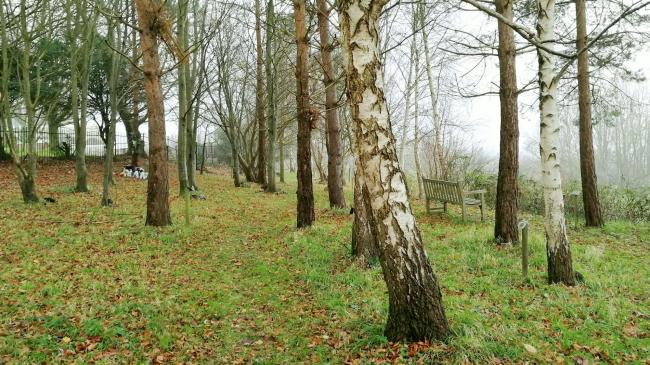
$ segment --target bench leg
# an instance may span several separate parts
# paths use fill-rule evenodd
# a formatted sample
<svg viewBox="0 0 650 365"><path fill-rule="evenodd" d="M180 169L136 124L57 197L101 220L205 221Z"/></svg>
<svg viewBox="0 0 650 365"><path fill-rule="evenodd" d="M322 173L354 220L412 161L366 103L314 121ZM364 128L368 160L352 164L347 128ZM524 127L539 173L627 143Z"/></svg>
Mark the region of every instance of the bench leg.
<svg viewBox="0 0 650 365"><path fill-rule="evenodd" d="M447 212L447 202L444 202L443 205L443 209L446 214Z"/></svg>
<svg viewBox="0 0 650 365"><path fill-rule="evenodd" d="M462 221L465 222L466 218L466 209L465 204L461 204L462 208Z"/></svg>
<svg viewBox="0 0 650 365"><path fill-rule="evenodd" d="M430 201L427 197L426 202L426 208L427 214L430 214Z"/></svg>
<svg viewBox="0 0 650 365"><path fill-rule="evenodd" d="M483 205L480 205L481 217L481 222L484 222L484 210Z"/></svg>

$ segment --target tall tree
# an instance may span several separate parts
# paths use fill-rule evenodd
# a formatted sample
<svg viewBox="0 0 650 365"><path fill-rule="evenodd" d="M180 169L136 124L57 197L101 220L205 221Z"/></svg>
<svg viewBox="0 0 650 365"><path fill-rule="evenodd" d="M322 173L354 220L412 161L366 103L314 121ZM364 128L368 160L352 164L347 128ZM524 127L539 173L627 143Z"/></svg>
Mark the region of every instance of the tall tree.
<svg viewBox="0 0 650 365"><path fill-rule="evenodd" d="M261 22L261 11L260 0L255 0L255 23L256 45L256 103L255 108L258 127L258 139L257 180L261 185L265 186L267 182L266 176L267 168L266 162L267 154L266 152L267 138L266 122L264 114L264 57L262 47Z"/></svg>
<svg viewBox="0 0 650 365"><path fill-rule="evenodd" d="M297 143L297 163L298 167L297 176L298 183L297 192L297 228L303 228L311 226L315 219L311 158L311 133L314 116L310 107L309 86L309 41L305 19L306 9L305 0L293 0L295 28L295 36L297 47L296 70L297 89L296 96L298 126Z"/></svg>
<svg viewBox="0 0 650 365"><path fill-rule="evenodd" d="M439 112L438 97L438 83L433 74L433 66L431 52L429 44L429 33L427 29L426 12L424 0L418 3L419 13L419 18L423 41L425 58L425 68L427 76L430 96L431 100L432 116L434 128L434 155L436 162L439 177L443 179L449 179L448 172L442 140L442 119Z"/></svg>
<svg viewBox="0 0 650 365"><path fill-rule="evenodd" d="M412 61L414 69L414 80L413 84L414 92L414 105L413 126L414 130L413 149L413 155L416 172L416 176L418 191L418 199L422 200L424 196L423 180L419 154L420 131L419 118L419 96L420 64L419 53L414 51ZM412 20L413 40L413 48L417 41L418 18L416 10L414 11ZM422 5L418 8L423 9Z"/></svg>
<svg viewBox="0 0 650 365"><path fill-rule="evenodd" d="M546 48L537 48L539 68L540 106L540 149L542 169L542 183L544 190L545 212L545 228L547 240L548 283L563 283L567 285L574 285L575 281L572 263L571 250L567 235L564 211L564 200L562 191L559 149L559 135L560 125L557 113L557 89L559 80L558 73L555 69L555 56L551 53L554 49L555 35L555 0L538 0L538 12L537 29L539 42Z"/></svg>
<svg viewBox="0 0 650 365"><path fill-rule="evenodd" d="M325 116L327 127L327 136L326 143L328 158L328 171L327 178L328 192L330 207L344 208L346 205L343 189L342 143L340 133L340 124L338 119L337 106L336 86L334 68L331 54L333 46L329 39L329 19L331 10L326 1L327 0L316 0L316 4L318 13L318 22L321 48L320 51L323 74L323 82L325 89Z"/></svg>
<svg viewBox="0 0 650 365"><path fill-rule="evenodd" d="M107 139L104 160L104 168L101 206L110 206L113 204L110 193L110 186L112 182L113 162L115 147L117 118L118 114L118 82L121 60L121 56L116 52L112 52L109 77L110 111L110 122L108 126ZM118 30L116 30L116 24L115 20L109 18L108 35L108 41L112 43L114 47L119 47L122 39ZM119 12L122 2L119 0L114 9Z"/></svg>
<svg viewBox="0 0 650 365"><path fill-rule="evenodd" d="M355 137L359 171L363 176L367 194L364 198L373 234L376 240L381 264L389 295L389 311L385 334L390 341L440 339L448 336L450 332L443 308L440 288L425 251L408 199L404 176L400 169L384 93L383 71L380 60L378 19L387 0L344 0L339 3L340 23L344 53L348 100L350 104Z"/></svg>
<svg viewBox="0 0 650 365"><path fill-rule="evenodd" d="M188 94L190 84L190 66L189 61L186 56L181 61L178 67L178 90L179 114L177 140L177 162L180 196L185 199L189 199L188 184L188 175L187 156L188 146L187 139L188 135L187 130L188 119L191 108L189 101L192 95ZM188 6L189 0L178 0L178 18L177 31L178 47L184 51L188 48Z"/></svg>
<svg viewBox="0 0 650 365"><path fill-rule="evenodd" d="M169 39L171 34L170 24L164 2L160 0L135 0L141 44L144 78L144 88L147 99L147 110L149 123L149 167L147 197L147 209L146 224L153 226L164 226L172 224L169 208L168 168L166 156L166 140L164 107L161 83L161 68L159 50L159 39Z"/></svg>
<svg viewBox="0 0 650 365"><path fill-rule="evenodd" d="M600 204L597 185L597 179L594 155L591 101L589 66L589 59L588 52L586 51L579 54L577 64L578 71L579 117L580 164L582 191L585 218L587 226L597 227L604 225ZM578 51L587 47L586 12L586 0L575 0L577 31L576 45Z"/></svg>
<svg viewBox="0 0 650 365"><path fill-rule="evenodd" d="M12 159L20 187L24 203L34 203L40 201L36 192L36 169L37 165L36 146L36 137L39 126L36 110L40 97L41 77L42 72L41 67L35 59L34 50L34 42L44 33L50 22L51 13L50 3L46 1L35 4L30 4L25 0L21 0L18 5L18 15L16 20L17 26L17 37L20 46L16 59L17 76L19 87L25 110L25 114L27 138L27 150L24 159L19 158L11 120L8 103L8 96L5 96L6 110L5 121ZM3 51L7 51L8 40L5 25L3 37ZM5 62L7 56L3 53L3 67L7 67L10 62ZM31 75L34 67L37 75Z"/></svg>
<svg viewBox="0 0 650 365"><path fill-rule="evenodd" d="M98 13L86 0L68 0L66 6L69 37L70 59L70 84L72 108L72 116L75 133L75 161L76 181L75 192L88 192L86 157L86 138L88 111L89 89L89 82L96 32L95 26Z"/></svg>
<svg viewBox="0 0 650 365"><path fill-rule="evenodd" d="M276 122L276 103L275 86L276 82L275 77L276 76L274 59L275 25L275 19L274 0L268 0L266 10L266 41L265 45L266 49L265 68L267 99L266 97L267 124L268 128L267 143L266 173L267 179L266 192L276 192L275 154L276 136L277 129ZM284 151L282 148L281 153L281 164L283 163Z"/></svg>
<svg viewBox="0 0 650 365"><path fill-rule="evenodd" d="M518 94L516 70L516 49L514 41L514 31L504 22L498 21L498 35L499 39L498 50L500 77L500 113L501 117L500 136L500 148L495 215L494 237L497 243L518 243L517 213L518 209L518 185L517 181L518 175L519 134L518 123ZM514 0L496 0L496 11L505 18L512 21L513 17L513 6Z"/></svg>

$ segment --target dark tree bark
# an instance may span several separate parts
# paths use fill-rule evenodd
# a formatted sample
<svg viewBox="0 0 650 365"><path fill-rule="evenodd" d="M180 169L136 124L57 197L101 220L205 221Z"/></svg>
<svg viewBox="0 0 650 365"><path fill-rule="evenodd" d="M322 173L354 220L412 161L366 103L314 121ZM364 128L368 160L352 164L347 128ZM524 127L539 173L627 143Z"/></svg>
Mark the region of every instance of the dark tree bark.
<svg viewBox="0 0 650 365"><path fill-rule="evenodd" d="M355 172L354 183L354 217L352 229L352 255L358 259L366 265L373 260L378 258L379 254L376 240L372 232L371 225L376 223L371 223L372 215L364 201L369 195L363 179L363 176L357 163L357 168Z"/></svg>
<svg viewBox="0 0 650 365"><path fill-rule="evenodd" d="M298 125L297 144L297 162L298 166L297 177L298 182L297 195L297 228L303 228L311 226L315 220L313 188L311 161L311 132L313 120L313 114L310 109L309 90L309 44L305 18L306 7L305 0L293 0L296 31L297 53L296 68L297 90L296 96Z"/></svg>
<svg viewBox="0 0 650 365"><path fill-rule="evenodd" d="M340 124L338 118L335 76L331 53L332 49L332 45L329 40L329 23L330 9L325 0L317 0L319 30L321 47L321 59L323 74L323 81L325 89L325 116L327 127L327 141L328 165L327 183L330 207L335 208L345 208L346 204L343 189L342 146L340 134Z"/></svg>
<svg viewBox="0 0 650 365"><path fill-rule="evenodd" d="M601 227L604 223L601 210L597 185L597 178L595 164L593 144L592 118L591 109L591 96L589 74L588 50L580 54L578 58L578 81L579 103L579 125L580 159L582 193L586 225L593 227ZM576 0L577 42L577 49L580 50L587 46L586 16L586 5L585 0Z"/></svg>
<svg viewBox="0 0 650 365"><path fill-rule="evenodd" d="M516 72L516 52L513 29L502 22L498 22L499 45L498 49L500 73L500 102L501 108L500 149L495 216L494 237L497 243L518 243L517 213L518 209L518 159L519 141L518 118L518 94ZM513 20L513 0L496 0L496 11L508 19Z"/></svg>
<svg viewBox="0 0 650 365"><path fill-rule="evenodd" d="M384 82L379 47L378 19L387 0L344 0L339 3L340 22L345 60L346 81L356 142L356 151L359 161L359 173L363 175L365 185L364 202L370 217L371 229L377 243L380 261L389 295L389 312L384 335L391 341L418 341L446 338L450 333L442 302L442 297L439 285L428 258L408 200L404 176L400 168L383 89Z"/></svg>
<svg viewBox="0 0 650 365"><path fill-rule="evenodd" d="M147 99L147 106L149 126L149 164L146 225L155 226L165 226L171 224L169 205L168 167L166 156L166 138L163 97L161 86L161 70L159 52L159 38L165 30L161 25L167 21L163 3L159 0L136 0L135 3L138 16L138 23L141 30L141 43L144 77L144 88Z"/></svg>
<svg viewBox="0 0 650 365"><path fill-rule="evenodd" d="M266 160L267 156L266 149L267 130L266 121L264 113L265 104L264 97L264 82L263 78L264 72L264 59L262 47L261 26L261 19L260 0L255 0L255 18L256 48L256 116L258 124L258 150L257 173L257 182L264 186L267 182L266 175L267 165Z"/></svg>

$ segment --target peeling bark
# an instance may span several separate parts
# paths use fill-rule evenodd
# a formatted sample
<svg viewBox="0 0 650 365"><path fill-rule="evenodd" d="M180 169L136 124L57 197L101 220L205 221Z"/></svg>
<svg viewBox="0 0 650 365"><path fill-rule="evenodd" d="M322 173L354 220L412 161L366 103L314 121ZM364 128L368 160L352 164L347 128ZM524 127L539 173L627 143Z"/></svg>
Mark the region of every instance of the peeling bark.
<svg viewBox="0 0 650 365"><path fill-rule="evenodd" d="M427 339L442 339L450 334L443 307L440 289L425 251L408 199L404 176L399 166L394 137L391 128L384 92L383 73L379 49L378 18L387 0L342 0L339 5L340 22L345 60L346 79L348 88L347 94L350 105L356 141L356 150L359 166L359 173L363 175L367 194L363 194L368 209L372 232L377 242L379 257L389 294L389 313L384 335L391 341L419 341Z"/></svg>
<svg viewBox="0 0 650 365"><path fill-rule="evenodd" d="M575 280L572 265L571 251L566 231L566 225L564 211L564 201L562 191L559 149L560 125L557 115L557 88L558 76L555 69L554 56L546 50L538 48L540 99L540 150L542 169L542 183L544 190L545 212L545 227L547 243L548 278L549 283L563 283L567 285L575 285ZM538 0L538 21L537 25L539 41L549 49L553 49L555 16L555 0Z"/></svg>

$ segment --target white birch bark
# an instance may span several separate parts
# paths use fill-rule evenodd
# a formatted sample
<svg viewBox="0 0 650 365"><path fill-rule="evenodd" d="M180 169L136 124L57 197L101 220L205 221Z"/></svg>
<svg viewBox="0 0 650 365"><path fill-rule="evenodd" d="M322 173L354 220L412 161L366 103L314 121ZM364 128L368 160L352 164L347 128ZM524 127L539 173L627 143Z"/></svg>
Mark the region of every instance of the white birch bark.
<svg viewBox="0 0 650 365"><path fill-rule="evenodd" d="M571 253L566 231L566 226L564 212L564 202L561 183L561 175L559 150L560 124L557 114L557 83L559 79L555 67L554 56L546 50L538 48L540 99L540 149L545 208L545 228L547 240L548 278L549 282L562 282L569 285L574 284L574 279L571 260ZM552 51L554 44L555 0L538 0L538 22L537 26L539 41Z"/></svg>
<svg viewBox="0 0 650 365"><path fill-rule="evenodd" d="M342 0L340 4L340 19L348 93L354 129L359 167L365 184L364 201L369 207L371 227L378 246L380 260L389 294L389 314L385 332L390 341L434 339L447 337L449 331L442 304L440 290L422 243L421 237L409 204L404 176L399 165L394 137L391 128L384 92L383 70L379 48L378 19L386 0Z"/></svg>

